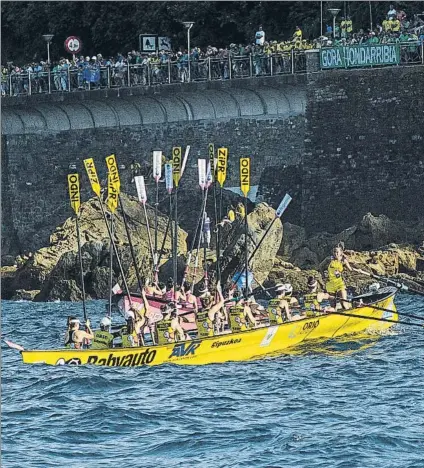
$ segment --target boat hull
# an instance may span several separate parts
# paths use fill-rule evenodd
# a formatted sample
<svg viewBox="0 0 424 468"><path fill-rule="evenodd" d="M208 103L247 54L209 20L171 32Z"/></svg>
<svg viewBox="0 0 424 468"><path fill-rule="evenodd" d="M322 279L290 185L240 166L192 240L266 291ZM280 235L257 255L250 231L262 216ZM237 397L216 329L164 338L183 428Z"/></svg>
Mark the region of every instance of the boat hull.
<svg viewBox="0 0 424 468"><path fill-rule="evenodd" d="M372 305L389 310L385 311L375 309L370 305L350 310L349 314L358 314L362 318L333 314L327 314L272 326L265 327L243 332L227 334L189 341L169 343L165 345L133 348L119 348L99 350L81 350L67 349L45 350L27 350L21 351L23 362L28 364L69 365L83 365L87 364L114 367L154 366L163 364L200 365L233 361L245 361L260 358L267 355L281 353L302 343L312 340L323 340L351 334L357 334L371 329L380 332L391 327L394 323L375 320L383 318L398 321L394 300L394 293Z"/></svg>

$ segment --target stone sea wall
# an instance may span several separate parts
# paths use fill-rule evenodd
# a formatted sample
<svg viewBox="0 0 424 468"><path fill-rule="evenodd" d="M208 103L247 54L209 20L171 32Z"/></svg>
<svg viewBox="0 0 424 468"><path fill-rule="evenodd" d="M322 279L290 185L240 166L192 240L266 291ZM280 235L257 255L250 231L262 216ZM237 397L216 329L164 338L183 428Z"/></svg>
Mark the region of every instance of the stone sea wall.
<svg viewBox="0 0 424 468"><path fill-rule="evenodd" d="M419 66L360 70L332 70L305 75L174 85L146 89L110 90L4 99L2 109L2 240L3 254L35 250L47 244L50 233L70 215L65 177L74 163L82 172L82 159L94 157L101 179L106 180L104 156L115 152L119 163L125 165L121 175L126 192L134 194L129 167L133 158L141 162L143 173L149 174L152 149L162 149L168 157L173 146L191 146L190 158L181 188L181 200L188 200L197 192L197 157L207 157L207 143L229 147L228 186L238 186L238 158L244 156L252 156L252 185L259 185L258 197L275 207L287 191L295 198L285 214L285 221L303 225L310 233L319 230L337 232L359 221L365 213L385 214L394 219L411 221L424 217L424 205L421 200L424 177L424 68ZM197 211L197 201L193 199L180 210ZM89 199L88 181L83 177L83 199Z"/></svg>
<svg viewBox="0 0 424 468"><path fill-rule="evenodd" d="M323 73L312 74L308 77L307 122L302 178L302 223L308 231L321 230L336 232L353 224L367 212L386 215L395 220L414 221L424 216L423 190L424 184L424 67L398 67L394 68L330 71Z"/></svg>

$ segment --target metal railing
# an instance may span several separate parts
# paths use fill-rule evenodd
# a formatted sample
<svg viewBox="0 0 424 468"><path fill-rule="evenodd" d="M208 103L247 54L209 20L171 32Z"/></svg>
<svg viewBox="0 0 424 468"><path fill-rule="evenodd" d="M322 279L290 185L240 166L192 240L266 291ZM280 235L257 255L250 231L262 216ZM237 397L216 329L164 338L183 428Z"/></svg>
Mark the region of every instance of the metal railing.
<svg viewBox="0 0 424 468"><path fill-rule="evenodd" d="M238 79L266 76L307 73L306 54L304 50L293 50L272 55L258 54L239 56L229 55L221 58L209 57L204 59L187 61L148 62L140 64L134 64L118 63L113 66L102 67L94 66L84 68L68 67L63 67L59 70L47 70L39 72L12 73L8 75L2 75L1 87L2 95L13 96L70 92L111 88L151 86L176 83ZM407 65L424 64L424 44L414 43L400 44L400 65Z"/></svg>

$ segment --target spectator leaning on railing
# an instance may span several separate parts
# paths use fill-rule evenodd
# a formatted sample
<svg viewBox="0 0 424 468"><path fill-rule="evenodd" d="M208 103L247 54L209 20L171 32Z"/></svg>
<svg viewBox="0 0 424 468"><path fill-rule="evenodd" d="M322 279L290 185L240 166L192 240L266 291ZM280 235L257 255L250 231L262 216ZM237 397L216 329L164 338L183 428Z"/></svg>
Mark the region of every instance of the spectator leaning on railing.
<svg viewBox="0 0 424 468"><path fill-rule="evenodd" d="M232 43L229 47L219 48L209 45L203 50L197 47L179 52L162 50L157 53L144 53L133 50L125 54L119 53L114 57L104 58L102 54L82 56L69 60L63 57L49 66L45 61L33 62L21 67L8 62L6 66L2 66L1 87L2 95L11 95L96 89L104 87L116 87L158 84L176 81L187 82L189 78L188 67L190 62L190 74L192 80L225 79L232 77L247 77L252 73L256 76L290 72L293 65L291 61L293 53L314 48L355 45L360 44L410 43L406 51L416 55L420 43L424 43L424 21L416 14L410 21L403 10L398 11L391 5L386 18L372 31L355 30L350 16L342 17L340 24L336 24L335 38L332 37L332 27L328 25L326 35L315 39L311 42L303 38L303 32L297 25L289 41L265 40L265 33L261 24L255 34L253 43L245 45Z"/></svg>

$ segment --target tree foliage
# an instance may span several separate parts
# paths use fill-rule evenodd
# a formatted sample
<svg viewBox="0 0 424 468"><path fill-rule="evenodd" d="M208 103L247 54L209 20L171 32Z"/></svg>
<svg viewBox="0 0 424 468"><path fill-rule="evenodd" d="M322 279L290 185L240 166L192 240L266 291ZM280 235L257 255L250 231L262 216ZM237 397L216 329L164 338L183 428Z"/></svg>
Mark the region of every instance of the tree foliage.
<svg viewBox="0 0 424 468"><path fill-rule="evenodd" d="M245 44L252 41L259 24L263 25L267 39L286 40L293 34L295 26L299 25L308 39L320 35L320 2L260 2L240 1L162 2L150 1L128 2L53 2L32 1L24 2L3 1L1 6L2 20L2 61L22 62L46 58L46 45L41 35L48 33L55 35L50 49L53 60L65 55L64 42L69 35L79 36L83 43L83 52L86 56L101 53L106 57L138 48L138 35L144 33L160 34L171 38L174 48L184 48L186 44L186 32L181 21L195 21L191 34L193 46L214 45L218 47L226 46L232 42ZM370 4L374 26L384 18L389 6L389 2L323 2L324 24L331 22L331 16L326 10L331 7L341 8L340 17L346 12L352 17L355 29L368 28L370 24ZM423 9L423 2L394 2L397 8L403 8L409 15Z"/></svg>

